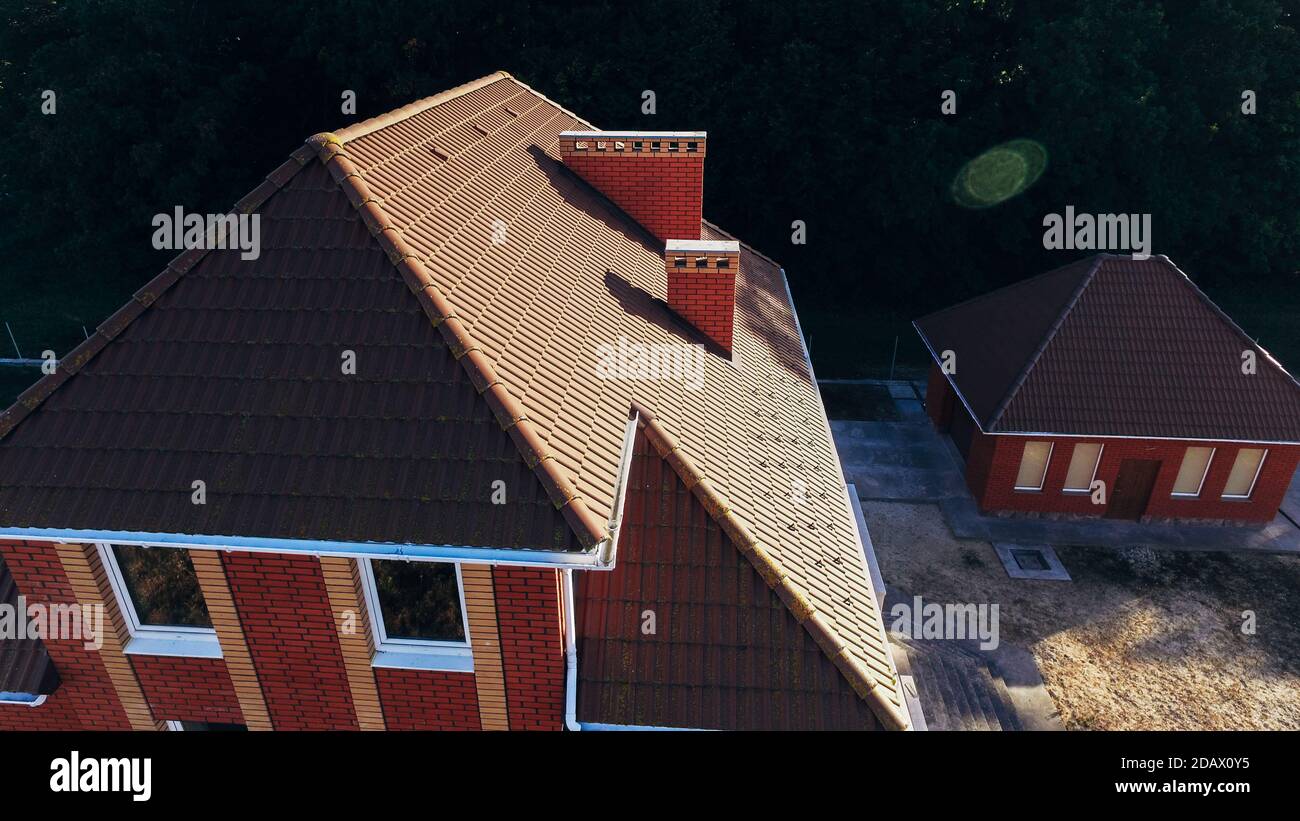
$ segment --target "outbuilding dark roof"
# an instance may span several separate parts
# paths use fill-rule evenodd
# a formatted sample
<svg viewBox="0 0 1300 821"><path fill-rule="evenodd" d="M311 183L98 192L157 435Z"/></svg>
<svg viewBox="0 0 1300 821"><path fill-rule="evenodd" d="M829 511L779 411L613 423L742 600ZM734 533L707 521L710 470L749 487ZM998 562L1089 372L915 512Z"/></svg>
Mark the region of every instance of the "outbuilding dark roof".
<svg viewBox="0 0 1300 821"><path fill-rule="evenodd" d="M956 369L949 377L985 432L1174 438L1261 442L1300 442L1300 385L1269 353L1250 338L1165 256L1139 259L1102 253L916 320L915 325L938 363L946 350L954 353ZM1244 353L1253 352L1254 374L1243 371Z"/></svg>

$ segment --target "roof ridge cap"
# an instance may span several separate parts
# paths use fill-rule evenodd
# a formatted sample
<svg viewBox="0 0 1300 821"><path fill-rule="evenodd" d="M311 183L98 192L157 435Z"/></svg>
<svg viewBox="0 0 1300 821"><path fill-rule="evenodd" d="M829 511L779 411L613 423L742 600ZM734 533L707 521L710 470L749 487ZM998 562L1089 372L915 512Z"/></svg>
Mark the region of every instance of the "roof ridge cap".
<svg viewBox="0 0 1300 821"><path fill-rule="evenodd" d="M1266 349L1254 339L1219 306L1175 263L1167 255L1159 254L1150 259L1160 260L1174 272L1182 277L1183 283L1193 291L1211 310L1246 342L1251 346L1257 349L1264 355L1265 359L1280 371L1291 383L1295 387L1300 391L1300 381L1277 359Z"/></svg>
<svg viewBox="0 0 1300 821"><path fill-rule="evenodd" d="M565 114L597 131L601 130L589 121L533 88L507 72L503 71L499 73L532 94L536 96Z"/></svg>
<svg viewBox="0 0 1300 821"><path fill-rule="evenodd" d="M183 250L169 262L164 270L135 292L130 300L98 325L96 331L57 362L55 372L43 376L17 397L15 403L0 413L0 440L4 439L13 429L35 410L58 388L70 379L151 306L182 277L197 266L213 248L214 242L204 242L205 247ZM261 183L233 205L227 216L250 214L286 185L306 163L299 148L288 159L265 177ZM224 230L222 222L212 227L213 232ZM210 233L204 236L210 240L214 234Z"/></svg>
<svg viewBox="0 0 1300 821"><path fill-rule="evenodd" d="M1111 257L1107 254L1098 254L1093 257L1092 262L1084 276L1059 313L1033 354L1023 367L1001 401L996 407L987 424L987 432L993 432L998 422L1061 327L1083 293L1092 282L1104 262Z"/></svg>
<svg viewBox="0 0 1300 821"><path fill-rule="evenodd" d="M410 118L429 109L502 79L512 78L506 71L497 71L472 81L415 101L404 106L347 126L333 133L337 136L340 142L354 140Z"/></svg>
<svg viewBox="0 0 1300 821"><path fill-rule="evenodd" d="M422 261L405 241L346 153L343 142L335 133L323 132L308 139L305 146L314 153L346 195L367 228L411 291L455 358L465 370L477 392L489 406L503 430L508 433L524 460L585 548L594 548L610 538L607 527L585 503L565 470L561 468L526 414L522 405L496 373L491 362L463 324Z"/></svg>
<svg viewBox="0 0 1300 821"><path fill-rule="evenodd" d="M762 547L691 458L651 411L639 402L633 401L631 409L655 450L669 465L722 528L728 539L746 558L834 665L887 729L902 730L911 726L905 710L893 702L879 682L849 652L848 646L833 626L795 584L777 559Z"/></svg>

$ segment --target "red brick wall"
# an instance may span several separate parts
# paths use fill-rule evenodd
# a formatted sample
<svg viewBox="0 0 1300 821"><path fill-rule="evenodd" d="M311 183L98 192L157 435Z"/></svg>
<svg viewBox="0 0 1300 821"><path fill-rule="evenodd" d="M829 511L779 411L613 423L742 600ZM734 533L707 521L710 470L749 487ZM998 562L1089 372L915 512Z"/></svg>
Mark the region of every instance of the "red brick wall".
<svg viewBox="0 0 1300 821"><path fill-rule="evenodd" d="M462 673L375 668L375 673L387 730L477 730L481 728L474 674Z"/></svg>
<svg viewBox="0 0 1300 821"><path fill-rule="evenodd" d="M47 638L44 644L61 677L61 684L43 705L35 708L13 705L0 705L0 730L30 729L37 730L83 729L88 730L131 730L129 722L97 651L85 649L84 640ZM28 604L75 604L76 600L53 545L31 542L0 542L0 548L20 593L26 597ZM106 612L104 629L108 629Z"/></svg>
<svg viewBox="0 0 1300 821"><path fill-rule="evenodd" d="M563 726L565 671L559 572L555 570L497 566L493 571L510 725L511 729L558 730Z"/></svg>
<svg viewBox="0 0 1300 821"><path fill-rule="evenodd" d="M251 656L254 662L275 730L359 729L332 613L318 559L313 556L230 552L221 555Z"/></svg>
<svg viewBox="0 0 1300 821"><path fill-rule="evenodd" d="M1223 442L1184 442L1164 440L1097 439L1093 440L1059 437L1032 437L1039 441L1052 441L1054 445L1043 490L1035 493L1013 490L1025 442L1031 437L976 435L977 442L984 440L980 458L974 458L975 447L968 468L968 482L982 509L1102 515L1106 507L1092 504L1089 496L1061 492L1075 442L1101 442L1104 446L1096 478L1105 482L1109 499L1123 459L1148 459L1162 462L1145 516L1155 518L1221 519L1263 523L1273 520L1300 459L1300 446L1270 446L1251 498L1245 501L1224 500L1220 497L1238 449L1249 445ZM1203 445L1217 448L1199 497L1192 499L1170 496L1186 447Z"/></svg>
<svg viewBox="0 0 1300 821"><path fill-rule="evenodd" d="M729 353L732 349L735 307L735 283L738 260L728 269L698 268L691 264L684 268L676 268L669 257L667 271L667 293L670 307Z"/></svg>
<svg viewBox="0 0 1300 821"><path fill-rule="evenodd" d="M243 724L243 716L224 660L220 659L130 655L130 661L155 718L162 720L188 721Z"/></svg>
<svg viewBox="0 0 1300 821"><path fill-rule="evenodd" d="M704 157L683 155L651 156L593 151L568 153L564 158L565 165L597 189L660 240L677 239L701 239L701 233Z"/></svg>

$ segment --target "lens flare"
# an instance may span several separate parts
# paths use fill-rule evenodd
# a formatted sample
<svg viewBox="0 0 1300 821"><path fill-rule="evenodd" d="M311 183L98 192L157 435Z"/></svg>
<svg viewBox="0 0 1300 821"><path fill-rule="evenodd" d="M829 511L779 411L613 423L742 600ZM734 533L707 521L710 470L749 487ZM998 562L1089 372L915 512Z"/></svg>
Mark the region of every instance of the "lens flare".
<svg viewBox="0 0 1300 821"><path fill-rule="evenodd" d="M1035 183L1046 168L1048 157L1046 149L1039 143L1029 139L1017 139L991 148L967 163L958 174L952 186L953 199L963 207L979 209L994 206L1022 193Z"/></svg>

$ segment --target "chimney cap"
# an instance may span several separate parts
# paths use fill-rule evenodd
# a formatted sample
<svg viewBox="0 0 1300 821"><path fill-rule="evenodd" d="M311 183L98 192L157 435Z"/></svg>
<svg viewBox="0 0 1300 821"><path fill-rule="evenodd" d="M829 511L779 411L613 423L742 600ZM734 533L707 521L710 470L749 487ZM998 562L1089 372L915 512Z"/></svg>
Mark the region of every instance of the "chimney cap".
<svg viewBox="0 0 1300 821"><path fill-rule="evenodd" d="M558 136L562 138L571 138L581 140L670 140L693 139L707 139L707 131L629 131L563 131Z"/></svg>
<svg viewBox="0 0 1300 821"><path fill-rule="evenodd" d="M666 241L666 252L707 253L739 253L739 242L734 240L728 241L695 240L685 239L671 239Z"/></svg>

